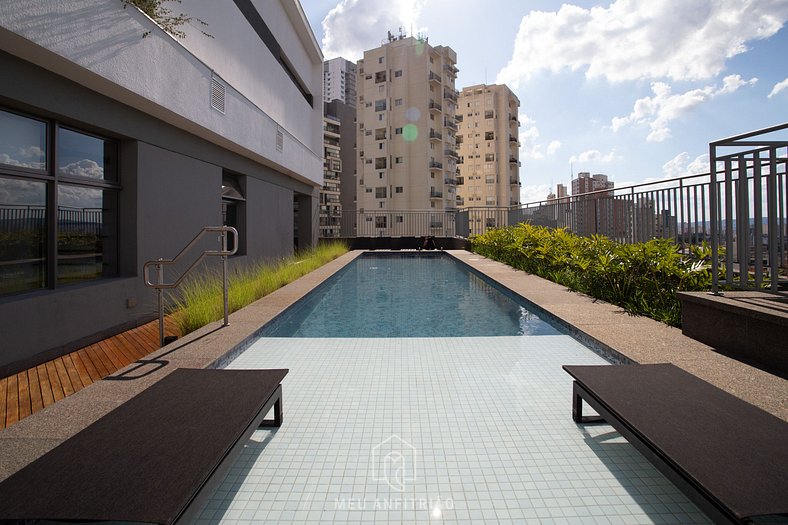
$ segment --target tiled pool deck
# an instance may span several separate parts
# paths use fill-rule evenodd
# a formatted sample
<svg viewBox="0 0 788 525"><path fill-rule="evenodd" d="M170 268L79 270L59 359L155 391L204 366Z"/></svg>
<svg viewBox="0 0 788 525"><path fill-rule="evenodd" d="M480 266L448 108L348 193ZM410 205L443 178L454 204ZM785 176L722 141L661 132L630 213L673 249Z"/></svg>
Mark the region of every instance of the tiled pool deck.
<svg viewBox="0 0 788 525"><path fill-rule="evenodd" d="M232 316L230 327L209 326L167 347L110 378L93 385L0 433L0 478L4 478L177 367L285 367L291 370L284 382L284 425L275 431L260 430L199 518L204 523L297 522L376 523L448 522L605 523L692 523L706 520L666 479L608 426L576 426L570 418L571 378L559 368L563 364L604 363L603 359L567 336L431 339L266 339L251 344L249 335L359 254L354 251ZM655 321L627 316L617 308L567 291L561 287L464 251L450 254L520 294L580 338L621 359L639 362L670 362L788 421L788 382L727 358ZM247 351L226 355L234 347Z"/></svg>

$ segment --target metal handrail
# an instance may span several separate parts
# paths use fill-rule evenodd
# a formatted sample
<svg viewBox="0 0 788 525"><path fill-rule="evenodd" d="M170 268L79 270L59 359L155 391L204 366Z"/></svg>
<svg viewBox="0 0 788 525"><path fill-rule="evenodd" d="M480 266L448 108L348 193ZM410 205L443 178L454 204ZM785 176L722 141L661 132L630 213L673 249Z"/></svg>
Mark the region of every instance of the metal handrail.
<svg viewBox="0 0 788 525"><path fill-rule="evenodd" d="M213 227L205 227L172 259L162 259L147 261L143 266L143 275L145 286L157 289L158 300L160 346L164 346L163 295L163 290L177 288L185 277L207 256L222 256L224 315L224 326L228 326L229 309L227 267L227 257L236 253L238 246L238 233L235 228L227 226L215 226ZM167 284L164 280L164 270L165 266L177 264L184 255L208 233L220 233L219 240L221 250L206 250L173 282ZM157 282L152 282L150 278L150 270L154 266L156 270ZM233 234L232 250L228 250L227 233Z"/></svg>

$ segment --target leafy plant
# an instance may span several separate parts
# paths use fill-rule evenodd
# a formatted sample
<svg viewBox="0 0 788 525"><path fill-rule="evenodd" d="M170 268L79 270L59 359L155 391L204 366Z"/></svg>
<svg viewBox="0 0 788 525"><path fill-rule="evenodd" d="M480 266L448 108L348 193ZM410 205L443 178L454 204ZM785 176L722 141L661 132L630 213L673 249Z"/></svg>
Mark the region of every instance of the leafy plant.
<svg viewBox="0 0 788 525"><path fill-rule="evenodd" d="M193 24L195 22L204 27L209 26L206 22L198 18L187 15L183 13L176 14L170 9L163 5L168 2L175 2L180 4L182 0L121 0L125 9L127 5L131 5L137 8L146 14L160 26L165 31L178 38L186 38L186 33L180 29L185 24ZM212 38L214 37L200 28L201 33L206 36ZM150 33L150 31L143 33L143 38L147 37Z"/></svg>
<svg viewBox="0 0 788 525"><path fill-rule="evenodd" d="M711 289L711 250L709 245L689 246L683 254L678 244L668 239L653 239L645 243L631 244L620 244L603 236L579 237L563 229L550 229L523 223L516 226L491 230L471 240L473 251L516 268L561 284L571 289L620 306L632 314L645 315L673 326L681 326L681 308L676 291L704 291Z"/></svg>

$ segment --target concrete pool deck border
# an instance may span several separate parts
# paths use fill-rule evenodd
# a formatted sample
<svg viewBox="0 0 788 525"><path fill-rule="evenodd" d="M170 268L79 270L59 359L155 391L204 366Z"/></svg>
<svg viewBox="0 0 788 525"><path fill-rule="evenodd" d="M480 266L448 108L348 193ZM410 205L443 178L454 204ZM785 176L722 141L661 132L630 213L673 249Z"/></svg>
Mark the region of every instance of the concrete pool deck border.
<svg viewBox="0 0 788 525"><path fill-rule="evenodd" d="M644 363L670 362L707 381L783 419L788 421L788 381L716 353L709 347L682 335L680 330L647 318L630 316L620 308L570 291L562 286L466 251L446 251L449 255L507 288L535 306L536 310L559 324L572 335L598 352L612 357L617 361ZM133 396L178 368L212 368L224 366L250 345L264 325L364 252L352 251L231 315L229 327L213 323L157 351L102 380L0 432L0 479L4 479Z"/></svg>

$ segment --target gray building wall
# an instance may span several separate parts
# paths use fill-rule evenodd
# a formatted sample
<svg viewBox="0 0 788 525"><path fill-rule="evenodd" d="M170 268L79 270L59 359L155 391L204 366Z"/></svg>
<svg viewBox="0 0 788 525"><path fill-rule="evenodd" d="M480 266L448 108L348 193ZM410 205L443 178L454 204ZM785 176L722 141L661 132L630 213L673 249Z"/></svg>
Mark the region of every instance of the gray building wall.
<svg viewBox="0 0 788 525"><path fill-rule="evenodd" d="M0 107L58 120L78 129L116 140L120 147L120 179L118 240L119 250L118 276L0 298L0 377L93 342L121 330L155 318L155 292L143 285L142 266L146 260L173 257L203 226L221 224L221 184L223 169L243 176L246 195L246 255L232 258L233 266L292 254L294 225L293 201L301 195L316 202L317 186L300 182L289 176L76 84L64 78L0 51ZM308 221L298 225L310 239L317 236L317 227L310 233Z"/></svg>

